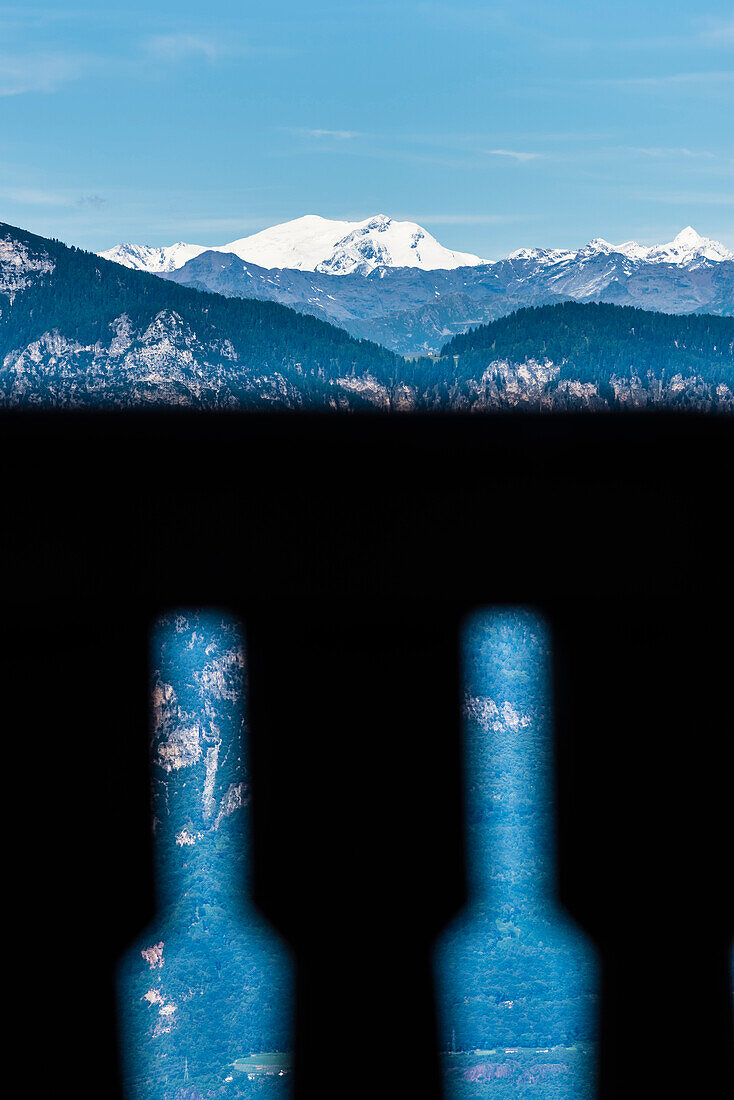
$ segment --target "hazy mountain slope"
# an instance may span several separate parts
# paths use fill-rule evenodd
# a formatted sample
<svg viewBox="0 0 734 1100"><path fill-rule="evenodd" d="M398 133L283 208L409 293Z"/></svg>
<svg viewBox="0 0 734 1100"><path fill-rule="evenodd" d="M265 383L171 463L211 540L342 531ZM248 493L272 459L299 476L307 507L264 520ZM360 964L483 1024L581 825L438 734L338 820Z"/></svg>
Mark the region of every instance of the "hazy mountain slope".
<svg viewBox="0 0 734 1100"><path fill-rule="evenodd" d="M428 271L406 268L376 270L367 274L352 273L340 275L291 269L268 269L216 251L207 251L179 270L164 275L173 282L233 297L250 297L280 302L351 329L369 326L373 317L388 316L394 309L410 309L417 302L430 301L464 282L459 275L476 270L464 267L455 271Z"/></svg>
<svg viewBox="0 0 734 1100"><path fill-rule="evenodd" d="M495 609L473 615L463 632L464 701L463 734L469 902L438 939L436 958L436 984L440 1045L445 1055L447 1100L533 1097L542 1100L593 1100L594 1048L598 1025L599 966L590 944L559 910L555 897L557 875L555 863L552 713L549 688L551 660L550 635L539 617L530 613Z"/></svg>
<svg viewBox="0 0 734 1100"><path fill-rule="evenodd" d="M178 282L230 296L243 296L279 301L343 326L356 337L371 339L402 354L434 354L448 337L526 306L543 305L566 300L610 302L673 313L705 312L726 315L734 314L734 260L706 258L713 249L703 238L704 242L673 261L660 262L659 253L670 245L648 250L654 259L638 258L612 250L604 241L571 253L523 250L497 263L430 271L402 268L377 268L366 274L270 270L212 251L202 253L166 277Z"/></svg>

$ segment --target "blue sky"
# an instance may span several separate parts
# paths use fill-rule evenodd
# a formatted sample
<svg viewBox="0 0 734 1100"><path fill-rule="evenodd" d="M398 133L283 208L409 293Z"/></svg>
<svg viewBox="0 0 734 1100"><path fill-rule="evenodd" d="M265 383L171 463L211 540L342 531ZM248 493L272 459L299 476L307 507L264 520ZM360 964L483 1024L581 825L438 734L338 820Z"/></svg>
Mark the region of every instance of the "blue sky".
<svg viewBox="0 0 734 1100"><path fill-rule="evenodd" d="M272 1L168 0L116 4L109 12L89 0L43 3L0 1L0 219L92 249L120 242L218 244L304 213L359 219L378 212L419 221L448 246L495 258L521 245L578 246L591 238L667 240L687 224L734 247L734 2L721 0L506 0Z"/></svg>

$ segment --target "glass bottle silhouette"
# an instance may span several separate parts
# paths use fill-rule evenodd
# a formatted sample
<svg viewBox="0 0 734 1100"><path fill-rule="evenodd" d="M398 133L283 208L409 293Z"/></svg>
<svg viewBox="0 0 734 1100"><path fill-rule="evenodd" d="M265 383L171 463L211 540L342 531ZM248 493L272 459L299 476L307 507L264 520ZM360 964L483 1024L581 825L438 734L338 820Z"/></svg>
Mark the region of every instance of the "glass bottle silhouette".
<svg viewBox="0 0 734 1100"><path fill-rule="evenodd" d="M244 705L244 648L238 624L217 612L171 613L157 622L151 641L151 798L158 908L155 920L120 961L117 980L120 1052L126 1100L199 1100L203 1097L286 1097L289 1093L289 1052L292 1048L292 976L289 953L248 900L248 797Z"/></svg>
<svg viewBox="0 0 734 1100"><path fill-rule="evenodd" d="M437 998L447 1097L466 1099L485 1095L488 1084L496 1098L530 1096L544 1100L585 1100L593 1095L599 973L593 948L559 908L554 896L555 873L549 635L541 618L528 610L494 610L477 613L466 626L462 644L465 682L464 729L465 808L469 895L468 905L442 936L436 951Z"/></svg>

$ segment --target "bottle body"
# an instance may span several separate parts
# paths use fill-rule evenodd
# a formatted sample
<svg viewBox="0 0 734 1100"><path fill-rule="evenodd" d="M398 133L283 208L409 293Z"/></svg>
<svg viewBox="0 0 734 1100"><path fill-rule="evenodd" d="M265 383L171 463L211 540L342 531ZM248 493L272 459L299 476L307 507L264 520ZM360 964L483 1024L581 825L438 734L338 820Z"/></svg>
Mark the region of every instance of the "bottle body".
<svg viewBox="0 0 734 1100"><path fill-rule="evenodd" d="M249 901L248 788L244 686L244 648L238 624L215 612L169 614L157 622L151 642L151 798L158 905L157 917L120 960L117 979L122 1073L127 1100L195 1100L206 1095L281 1098L289 1094L293 985L289 954Z"/></svg>
<svg viewBox="0 0 734 1100"><path fill-rule="evenodd" d="M478 613L467 626L463 641L465 689L464 715L465 826L470 903L440 938L435 957L440 1036L447 1096L463 1100L481 1095L491 1081L497 1094L585 1100L594 1096L599 973L595 953L583 934L567 918L555 901L555 830L551 706L550 643L546 626L535 613L522 610L500 610Z"/></svg>

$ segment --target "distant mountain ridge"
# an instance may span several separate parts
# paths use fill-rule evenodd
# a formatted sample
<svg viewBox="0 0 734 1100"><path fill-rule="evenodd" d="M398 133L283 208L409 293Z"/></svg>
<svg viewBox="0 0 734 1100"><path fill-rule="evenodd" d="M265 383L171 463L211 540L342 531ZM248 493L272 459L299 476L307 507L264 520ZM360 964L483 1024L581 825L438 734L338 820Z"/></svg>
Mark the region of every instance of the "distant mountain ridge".
<svg viewBox="0 0 734 1100"><path fill-rule="evenodd" d="M690 259L689 263L636 260L621 253L597 250L589 253L533 256L519 255L496 263L452 270L386 269L341 275L285 269L264 269L233 256L207 251L165 277L182 284L231 296L277 301L339 325L356 337L369 339L404 355L436 354L448 338L522 308L573 300L583 302L599 301L676 314L709 313L727 316L734 314L734 260Z"/></svg>
<svg viewBox="0 0 734 1100"><path fill-rule="evenodd" d="M692 226L686 226L670 243L645 246L631 240L618 245L611 244L602 238L596 238L578 250L522 248L509 254L508 259L535 259L547 265L570 259L578 260L597 255L622 255L632 260L650 263L667 263L694 269L706 261L719 262L726 260L734 260L734 253L720 242L700 236Z"/></svg>
<svg viewBox="0 0 734 1100"><path fill-rule="evenodd" d="M180 283L232 297L247 297L280 302L343 327L353 336L377 342L402 355L436 354L446 339L521 308L569 300L609 302L672 313L734 314L734 253L718 242L701 236L689 225L667 244L645 246L632 241L617 246L599 238L577 250L522 248L493 263L446 250L414 223L399 223L380 215L339 236L349 224L308 216L216 249L180 244L157 250L125 245L102 254L127 266L153 271Z"/></svg>

